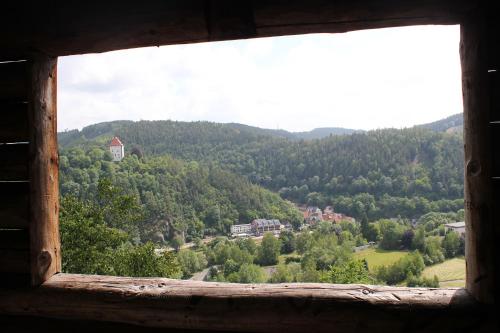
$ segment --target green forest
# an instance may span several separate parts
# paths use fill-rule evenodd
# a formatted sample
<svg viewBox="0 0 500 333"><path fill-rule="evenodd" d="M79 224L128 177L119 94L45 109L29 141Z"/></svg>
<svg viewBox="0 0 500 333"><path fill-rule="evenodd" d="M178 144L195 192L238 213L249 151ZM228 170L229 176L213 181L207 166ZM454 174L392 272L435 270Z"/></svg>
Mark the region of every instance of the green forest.
<svg viewBox="0 0 500 333"><path fill-rule="evenodd" d="M298 227L302 222L302 216L292 203L283 199L277 194L251 183L243 177L237 175L213 165L202 165L196 161L184 162L166 155L140 158L135 155L130 155L118 163L111 161L111 157L105 149L95 148L85 151L79 147L61 151L59 167L60 171L60 192L63 197L71 196L83 200L92 200L98 195L99 186L104 180L134 200L141 217L131 232L136 242L173 240L177 236L188 242L207 235L227 234L231 225L239 223L248 223L257 218L275 218Z"/></svg>
<svg viewBox="0 0 500 333"><path fill-rule="evenodd" d="M417 218L427 212L436 211L445 212L459 210L463 205L463 157L462 134L455 132L437 131L421 127L402 129L387 129L343 135L330 135L320 139L306 140L295 138L288 132L262 129L236 124L223 124L204 122L144 121L137 122L119 121L88 126L81 131L60 132L61 155L71 157L71 149L80 148L85 153L95 148L104 150L113 134L119 136L126 145L126 153L146 157L169 155L173 158L189 162L197 162L212 169L217 168L242 176L252 183L278 193L283 198L298 203L321 206L332 205L339 211L359 219L366 214L370 220L387 217ZM69 163L69 181L75 169L81 169L84 173L87 168Z"/></svg>
<svg viewBox="0 0 500 333"><path fill-rule="evenodd" d="M222 124L206 122L144 121L118 121L93 125L83 129L59 133L60 155L61 231L64 270L79 273L190 278L194 273L209 268L207 279L215 281L244 282L295 282L378 283L434 286L440 282L421 278L423 268L463 254L463 240L445 232L442 224L463 219L463 145L460 131L448 131L448 126L458 127L454 117L444 122L403 129L385 129L365 132L337 129L297 133L264 129L238 124ZM294 231L282 232L278 239L267 233L261 241L226 239L231 225L250 222L255 218L278 219L293 226ZM303 217L296 204L324 207L331 204L337 211L356 218L357 222L323 223L301 232ZM409 252L406 256L392 265L370 269L366 261L356 260L352 248L374 242L382 249ZM126 158L113 163L107 147L112 136L118 136L125 145ZM172 247L175 251L157 251L166 246ZM188 249L184 243L195 244ZM263 269L273 265L271 272Z"/></svg>

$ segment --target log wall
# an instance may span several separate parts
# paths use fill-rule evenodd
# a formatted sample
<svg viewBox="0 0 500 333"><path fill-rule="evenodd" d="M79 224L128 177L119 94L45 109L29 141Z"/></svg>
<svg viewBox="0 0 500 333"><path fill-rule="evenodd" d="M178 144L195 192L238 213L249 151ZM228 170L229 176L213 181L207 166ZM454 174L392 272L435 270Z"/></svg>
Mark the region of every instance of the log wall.
<svg viewBox="0 0 500 333"><path fill-rule="evenodd" d="M460 331L469 332L477 328L488 330L491 324L487 310L479 305L464 289L450 288L437 289L389 287L361 285L340 285L309 283L295 284L234 284L175 280L160 278L131 278L121 277L57 274L36 290L0 291L0 314L30 315L77 320L98 320L108 322L117 322L149 327L184 329L196 329L247 332L343 332L407 332L410 327L412 332L451 332Z"/></svg>
<svg viewBox="0 0 500 333"><path fill-rule="evenodd" d="M40 284L60 270L60 263L58 222L58 195L56 115L56 58L34 54L27 60L0 62L0 273L0 281L7 281L2 287L25 285L30 281L34 285Z"/></svg>
<svg viewBox="0 0 500 333"><path fill-rule="evenodd" d="M0 63L0 274L0 281L4 282L6 286L25 284L29 281L30 271L29 251L30 247L29 230L29 187L28 162L29 158L28 117L27 107L28 103L29 69L30 63L22 60Z"/></svg>
<svg viewBox="0 0 500 333"><path fill-rule="evenodd" d="M42 316L81 321L99 329L112 324L96 323L92 320L181 329L198 329L272 332L281 330L294 331L362 332L373 331L419 332L494 331L494 309L484 304L499 303L500 259L495 243L500 237L500 109L499 90L500 42L498 13L485 2L461 0L413 0L403 1L381 0L340 1L317 0L276 0L260 1L196 0L174 1L152 0L145 3L132 0L31 2L20 0L1 5L0 19L0 314ZM463 74L467 243L467 290L384 288L369 286L322 286L306 284L295 286L243 286L194 284L156 280L60 275L60 255L58 230L56 112L56 56L148 46L323 32L341 32L363 29L411 25L416 24L461 24L461 54ZM36 289L17 288L28 284L43 285ZM0 325L3 321L13 317L0 317Z"/></svg>

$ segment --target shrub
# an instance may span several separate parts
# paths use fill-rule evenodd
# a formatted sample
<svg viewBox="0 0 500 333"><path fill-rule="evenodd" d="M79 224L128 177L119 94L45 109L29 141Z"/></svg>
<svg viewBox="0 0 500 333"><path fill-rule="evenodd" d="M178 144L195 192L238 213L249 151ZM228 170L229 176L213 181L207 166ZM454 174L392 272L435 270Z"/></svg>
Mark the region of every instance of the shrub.
<svg viewBox="0 0 500 333"><path fill-rule="evenodd" d="M411 253L400 259L395 263L391 265L387 266L383 266L378 269L376 275L379 280L384 281L388 284L392 285L396 284L405 280L410 276L420 276L420 275L425 267L423 258L419 252L415 251L416 252Z"/></svg>

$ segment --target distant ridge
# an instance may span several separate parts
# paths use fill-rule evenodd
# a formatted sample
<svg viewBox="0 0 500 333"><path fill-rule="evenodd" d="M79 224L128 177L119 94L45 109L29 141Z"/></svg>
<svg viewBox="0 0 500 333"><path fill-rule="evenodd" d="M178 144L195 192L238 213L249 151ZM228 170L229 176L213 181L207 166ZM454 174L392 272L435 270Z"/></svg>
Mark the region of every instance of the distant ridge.
<svg viewBox="0 0 500 333"><path fill-rule="evenodd" d="M84 127L82 130L71 130L57 133L60 146L66 146L74 144L81 141L112 137L123 129L133 127L145 122L150 124L155 127L161 126L165 129L172 127L182 127L186 128L193 127L208 127L214 129L221 129L225 128L231 132L235 131L242 134L253 136L267 136L283 138L291 140L306 140L321 139L326 137L338 135L347 135L364 131L337 127L333 127L317 128L310 131L298 132L291 132L279 129L268 129L237 123L218 123L205 121L187 122L166 120L146 121L140 121L136 122L127 120L118 120L114 121L98 123Z"/></svg>
<svg viewBox="0 0 500 333"><path fill-rule="evenodd" d="M356 133L366 133L366 131L339 127L324 127L302 132L292 132L280 129L268 129L237 123L218 123L205 121L187 122L166 120L148 121L140 121L136 122L127 120L118 120L114 121L98 123L84 127L82 130L72 130L58 133L59 144L64 147L65 146L77 144L89 140L108 139L118 133L135 128L138 130L145 122L154 128L164 130L175 128L196 128L202 131L209 129L215 133L225 133L233 137L240 135L249 140L253 140L256 137L274 137L292 140L313 140L326 138L330 136L349 135ZM428 129L437 132L461 132L463 125L463 114L459 113L437 121L419 125L414 127Z"/></svg>
<svg viewBox="0 0 500 333"><path fill-rule="evenodd" d="M434 122L418 125L416 126L419 127L429 129L438 132L460 132L463 127L463 113L459 113L448 117Z"/></svg>
<svg viewBox="0 0 500 333"><path fill-rule="evenodd" d="M337 127L332 127L316 128L309 131L296 132L292 132L280 129L265 129L257 127L236 123L229 123L228 126L235 128L241 128L250 129L254 131L259 131L264 134L291 139L302 139L306 140L321 139L327 137L331 135L347 135L363 131L359 130Z"/></svg>
<svg viewBox="0 0 500 333"><path fill-rule="evenodd" d="M319 139L333 135L349 135L358 132L363 132L362 130L358 130L336 127L326 127L322 128L316 128L310 131L302 132L293 132L292 134L296 137L302 139L308 140L315 139Z"/></svg>

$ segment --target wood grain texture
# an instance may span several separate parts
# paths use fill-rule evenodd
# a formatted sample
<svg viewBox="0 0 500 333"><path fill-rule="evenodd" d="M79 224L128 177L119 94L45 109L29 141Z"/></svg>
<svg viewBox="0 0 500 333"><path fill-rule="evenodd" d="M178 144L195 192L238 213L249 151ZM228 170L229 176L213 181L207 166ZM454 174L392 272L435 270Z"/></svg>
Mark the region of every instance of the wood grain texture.
<svg viewBox="0 0 500 333"><path fill-rule="evenodd" d="M29 144L0 144L0 181L25 181L29 179L28 170Z"/></svg>
<svg viewBox="0 0 500 333"><path fill-rule="evenodd" d="M21 102L16 103L8 102L0 103L0 143L25 142L29 141L28 126L28 107L27 103Z"/></svg>
<svg viewBox="0 0 500 333"><path fill-rule="evenodd" d="M56 98L57 84L57 59L40 54L31 58L31 86L29 119L30 123L30 212L31 263L32 285L39 285L61 270L60 237L59 238L58 217L59 211L57 125L57 102Z"/></svg>
<svg viewBox="0 0 500 333"><path fill-rule="evenodd" d="M27 69L26 62L9 62L7 63L0 63L0 101L27 101Z"/></svg>
<svg viewBox="0 0 500 333"><path fill-rule="evenodd" d="M257 285L201 282L152 278L134 278L57 274L36 290L21 292L0 291L0 314L20 314L80 320L97 320L126 323L152 327L260 332L275 332L285 330L289 332L378 332L383 331L404 332L410 324L414 332L434 331L449 332L485 325L485 314L464 289L437 289L388 287L357 285L303 284L261 284Z"/></svg>
<svg viewBox="0 0 500 333"><path fill-rule="evenodd" d="M25 182L0 182L0 228L15 229L27 229L29 224L29 183Z"/></svg>
<svg viewBox="0 0 500 333"><path fill-rule="evenodd" d="M207 1L206 10L206 16L209 39L214 41L232 39L257 37L257 35L253 13L253 6L252 1L240 1L236 2L232 0L220 0L218 1Z"/></svg>
<svg viewBox="0 0 500 333"><path fill-rule="evenodd" d="M496 286L495 267L496 245L495 228L492 216L493 209L492 186L492 159L491 130L489 122L490 115L487 54L488 48L485 32L485 24L481 17L472 17L461 25L461 32L460 53L462 65L462 78L464 113L465 193L466 249L466 283L467 289L477 300L487 303L494 303Z"/></svg>
<svg viewBox="0 0 500 333"><path fill-rule="evenodd" d="M458 24L465 14L477 5L478 1L456 0L409 0L403 1L381 0L360 0L355 2L348 0L295 0L289 1L277 0L259 1L191 0L175 1L149 0L146 4L131 0L110 0L105 2L92 0L82 2L55 0L48 3L18 0L4 5L0 14L0 47L4 58L12 54L23 54L35 49L54 56L108 51L128 48L244 38L324 32L333 33L364 29L422 24Z"/></svg>
<svg viewBox="0 0 500 333"><path fill-rule="evenodd" d="M456 24L460 22L465 14L477 6L477 1L421 1L417 0L405 1L341 1L315 0L306 1L300 0L273 0L269 1L254 1L254 16L258 36L269 36L289 34L320 33L340 33L355 30L381 28L412 25L439 24Z"/></svg>

